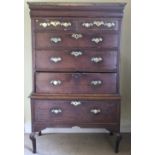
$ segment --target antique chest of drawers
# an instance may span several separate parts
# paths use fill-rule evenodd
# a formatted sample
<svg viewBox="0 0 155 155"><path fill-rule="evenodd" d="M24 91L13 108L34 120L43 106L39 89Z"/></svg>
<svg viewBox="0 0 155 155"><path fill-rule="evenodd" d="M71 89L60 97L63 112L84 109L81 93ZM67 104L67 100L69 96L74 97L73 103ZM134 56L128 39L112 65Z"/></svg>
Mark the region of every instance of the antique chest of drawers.
<svg viewBox="0 0 155 155"><path fill-rule="evenodd" d="M119 62L120 40L121 25L125 3L100 3L96 4L78 3L33 3L29 3L32 29L32 44L33 78L33 91L30 97L31 98L32 132L30 136L33 146L33 152L36 153L36 142L35 133L38 132L41 136L41 130L51 127L72 127L76 126L86 128L106 128L111 134L115 133L116 137L115 152L118 152L118 149L121 138L120 131L120 99L121 101L119 90Z"/></svg>

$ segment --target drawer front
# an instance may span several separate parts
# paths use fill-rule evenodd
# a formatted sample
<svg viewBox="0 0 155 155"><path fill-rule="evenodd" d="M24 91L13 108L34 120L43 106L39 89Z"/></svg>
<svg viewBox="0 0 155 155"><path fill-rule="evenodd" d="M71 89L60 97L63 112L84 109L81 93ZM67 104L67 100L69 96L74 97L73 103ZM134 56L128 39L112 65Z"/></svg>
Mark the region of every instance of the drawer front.
<svg viewBox="0 0 155 155"><path fill-rule="evenodd" d="M34 24L35 22L35 29L38 30L44 31L45 30L64 30L62 31L71 30L75 30L76 28L76 22L71 18L37 18L39 19L35 19Z"/></svg>
<svg viewBox="0 0 155 155"><path fill-rule="evenodd" d="M35 19L34 24L35 22L35 29L38 30L44 31L45 30L63 30L61 31L74 30L93 30L97 31L100 30L115 30L115 31L119 30L119 23L118 19L99 18L66 18L62 17L64 18L41 18Z"/></svg>
<svg viewBox="0 0 155 155"><path fill-rule="evenodd" d="M109 48L113 48L118 47L118 36L117 34L95 33L97 34L87 33L78 33L80 32L74 33L57 33L59 32L55 33L39 32L37 33L36 34L36 49L50 49L54 47L79 47L77 48L84 47L98 47L98 48L102 47Z"/></svg>
<svg viewBox="0 0 155 155"><path fill-rule="evenodd" d="M72 123L76 124L81 123L118 123L119 115L119 101L112 100L96 101L85 101L73 100L69 101L55 100L35 100L34 105L34 121L38 123L41 122L51 123L55 124L64 123L62 124L68 123Z"/></svg>
<svg viewBox="0 0 155 155"><path fill-rule="evenodd" d="M69 93L110 93L115 93L117 92L116 85L117 74L115 73L36 73L36 92L43 93L56 93L60 94Z"/></svg>
<svg viewBox="0 0 155 155"><path fill-rule="evenodd" d="M108 30L115 30L115 31L119 30L119 21L116 19L100 18L81 18L78 22L78 26L79 30L96 30L94 31L103 30L101 31Z"/></svg>
<svg viewBox="0 0 155 155"><path fill-rule="evenodd" d="M97 71L116 71L117 67L117 51L108 51L104 52L100 51L84 50L76 50L72 49L74 50L42 50L36 51L36 70L45 71Z"/></svg>

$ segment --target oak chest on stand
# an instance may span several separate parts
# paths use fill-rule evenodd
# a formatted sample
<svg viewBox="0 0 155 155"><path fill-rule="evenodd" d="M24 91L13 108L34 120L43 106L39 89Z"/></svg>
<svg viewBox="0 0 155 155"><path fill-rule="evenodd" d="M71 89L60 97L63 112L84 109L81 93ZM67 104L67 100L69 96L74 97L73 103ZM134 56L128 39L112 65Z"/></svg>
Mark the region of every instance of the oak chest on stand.
<svg viewBox="0 0 155 155"><path fill-rule="evenodd" d="M121 100L119 90L119 66L120 36L122 19L123 15L124 3L95 3L91 4L85 3L33 3L29 3L32 29L32 51L33 73L33 91L31 97L32 132L29 138L32 140L33 152L36 153L36 142L35 133L39 132L41 136L41 130L51 127L72 127L77 126L83 128L103 128L108 130L112 134L116 134L115 152L118 152L119 144L121 139L120 130L120 102Z"/></svg>

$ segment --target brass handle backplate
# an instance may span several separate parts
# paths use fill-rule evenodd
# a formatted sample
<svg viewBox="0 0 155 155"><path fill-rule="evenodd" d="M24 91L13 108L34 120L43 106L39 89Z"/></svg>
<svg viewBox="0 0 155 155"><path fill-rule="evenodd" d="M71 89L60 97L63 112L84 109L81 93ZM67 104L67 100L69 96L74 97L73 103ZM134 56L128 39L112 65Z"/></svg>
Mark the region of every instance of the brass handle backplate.
<svg viewBox="0 0 155 155"><path fill-rule="evenodd" d="M71 51L73 52L69 53L75 57L78 57L82 55L84 53L81 51Z"/></svg>
<svg viewBox="0 0 155 155"><path fill-rule="evenodd" d="M92 56L91 61L95 63L99 63L99 62L103 61L102 57L93 57Z"/></svg>
<svg viewBox="0 0 155 155"><path fill-rule="evenodd" d="M70 104L74 106L78 106L82 104L80 101L71 101L71 103Z"/></svg>
<svg viewBox="0 0 155 155"><path fill-rule="evenodd" d="M60 84L63 83L59 80L51 80L50 83L51 84L54 86L62 85Z"/></svg>
<svg viewBox="0 0 155 155"><path fill-rule="evenodd" d="M99 109L91 109L90 112L96 115L97 114L98 114L102 111Z"/></svg>
<svg viewBox="0 0 155 155"><path fill-rule="evenodd" d="M61 61L63 59L60 57L51 57L50 60L55 63L57 63Z"/></svg>
<svg viewBox="0 0 155 155"><path fill-rule="evenodd" d="M97 38L92 38L91 41L97 44L103 41L103 38L101 37L95 37Z"/></svg>
<svg viewBox="0 0 155 155"><path fill-rule="evenodd" d="M75 40L82 38L84 36L82 34L74 33L72 34L72 38L77 39Z"/></svg>
<svg viewBox="0 0 155 155"><path fill-rule="evenodd" d="M52 37L50 40L55 43L61 42L61 38L59 37Z"/></svg>
<svg viewBox="0 0 155 155"><path fill-rule="evenodd" d="M102 85L102 81L100 80L93 80L92 82L91 80L91 85L96 86Z"/></svg>
<svg viewBox="0 0 155 155"><path fill-rule="evenodd" d="M62 110L59 108L54 108L50 110L51 112L52 113L57 114L62 113Z"/></svg>

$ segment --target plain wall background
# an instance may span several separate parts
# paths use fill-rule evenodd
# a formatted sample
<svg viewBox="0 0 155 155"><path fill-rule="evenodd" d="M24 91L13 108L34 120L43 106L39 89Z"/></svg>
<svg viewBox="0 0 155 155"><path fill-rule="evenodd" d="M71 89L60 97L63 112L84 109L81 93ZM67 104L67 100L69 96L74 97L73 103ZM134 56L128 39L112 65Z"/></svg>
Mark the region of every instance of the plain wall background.
<svg viewBox="0 0 155 155"><path fill-rule="evenodd" d="M131 118L130 120L131 114L131 86L130 88L131 75L130 70L131 54L131 11L130 6L131 8L130 0L96 0L95 2L126 2L127 4L125 8L124 17L122 26L121 45L121 54L120 79L120 83L122 100L121 107L121 131L124 132L130 132L131 126ZM31 115L30 104L30 100L28 97L32 91L32 64L31 43L31 23L29 13L29 9L27 4L26 2L28 1L25 1L24 6L24 40L25 44L24 45L24 60L25 58L24 65L24 77L25 75L24 82L24 116L25 132L31 132ZM76 128L74 129L52 129L48 131L51 132L98 132L102 132L102 129L88 129L84 130ZM46 0L46 2L93 2L95 1L93 0L68 0L62 1L58 0L56 1ZM34 2L38 2L38 0L30 0ZM39 1L41 2L45 2L44 0Z"/></svg>

